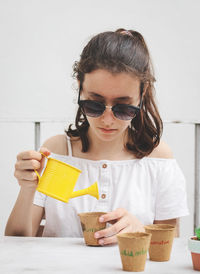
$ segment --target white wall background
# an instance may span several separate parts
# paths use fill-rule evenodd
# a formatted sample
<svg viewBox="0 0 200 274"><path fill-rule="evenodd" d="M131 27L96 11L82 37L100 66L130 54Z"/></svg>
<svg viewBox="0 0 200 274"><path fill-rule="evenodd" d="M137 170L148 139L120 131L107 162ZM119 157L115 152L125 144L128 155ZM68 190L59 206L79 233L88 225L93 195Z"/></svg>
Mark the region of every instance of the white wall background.
<svg viewBox="0 0 200 274"><path fill-rule="evenodd" d="M0 212L0 233L3 233L6 221L17 196L19 188L13 175L15 159L18 152L22 150L34 148L34 121L43 121L41 129L41 141L55 134L63 132L64 126L73 121L76 100L75 83L71 76L73 62L77 60L83 47L91 37L101 31L114 30L120 27L138 30L144 35L152 56L157 80L156 87L159 108L164 121L185 121L181 124L165 123L164 138L171 146L178 161L186 177L190 211L191 215L182 219L181 224L181 234L185 236L193 233L194 179L194 121L200 121L199 94L198 85L200 53L200 42L199 31L200 19L199 15L200 7L200 0L169 0L165 1L155 0L103 0L99 1L91 0L17 0L0 0L0 142L1 148L0 169L1 173Z"/></svg>

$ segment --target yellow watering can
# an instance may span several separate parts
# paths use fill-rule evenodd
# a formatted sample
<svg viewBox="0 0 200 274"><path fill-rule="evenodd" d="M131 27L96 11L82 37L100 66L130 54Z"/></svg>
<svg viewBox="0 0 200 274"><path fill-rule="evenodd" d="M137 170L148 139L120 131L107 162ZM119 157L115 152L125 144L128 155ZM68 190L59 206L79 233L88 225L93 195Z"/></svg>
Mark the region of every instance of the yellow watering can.
<svg viewBox="0 0 200 274"><path fill-rule="evenodd" d="M99 199L98 185L97 182L85 189L80 190L73 192L74 187L81 172L82 171L70 165L56 159L47 157L42 152L41 154L47 158L47 163L44 171L41 177L35 169L35 171L39 179L37 190L42 193L46 195L59 200L67 203L71 197L72 198L88 194L95 197L95 198Z"/></svg>

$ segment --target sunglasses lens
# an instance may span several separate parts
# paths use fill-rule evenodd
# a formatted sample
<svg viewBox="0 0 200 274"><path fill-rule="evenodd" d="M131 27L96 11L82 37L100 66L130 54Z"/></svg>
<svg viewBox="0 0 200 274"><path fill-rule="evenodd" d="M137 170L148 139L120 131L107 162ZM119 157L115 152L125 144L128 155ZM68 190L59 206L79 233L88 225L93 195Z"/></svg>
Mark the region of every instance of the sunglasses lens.
<svg viewBox="0 0 200 274"><path fill-rule="evenodd" d="M127 105L119 104L113 107L113 112L116 118L117 118L121 120L130 120L135 117L136 113L137 115L138 109L136 107Z"/></svg>
<svg viewBox="0 0 200 274"><path fill-rule="evenodd" d="M92 117L97 117L101 116L105 109L104 105L103 105L99 102L87 100L83 101L82 100L81 105L83 110L86 115Z"/></svg>

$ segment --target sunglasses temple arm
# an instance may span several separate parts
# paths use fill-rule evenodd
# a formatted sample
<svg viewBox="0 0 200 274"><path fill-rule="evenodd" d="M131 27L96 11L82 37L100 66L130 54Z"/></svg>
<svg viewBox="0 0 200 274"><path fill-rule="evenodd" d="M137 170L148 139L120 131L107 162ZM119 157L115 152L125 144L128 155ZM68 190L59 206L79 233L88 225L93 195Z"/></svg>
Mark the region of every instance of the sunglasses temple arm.
<svg viewBox="0 0 200 274"><path fill-rule="evenodd" d="M143 97L141 93L141 98L139 107L141 110L143 102Z"/></svg>
<svg viewBox="0 0 200 274"><path fill-rule="evenodd" d="M141 83L140 90L140 95L141 97L139 106L140 110L142 108L143 100L143 95L144 83Z"/></svg>
<svg viewBox="0 0 200 274"><path fill-rule="evenodd" d="M78 104L80 101L80 93L82 89L82 83L80 82L79 92L78 97Z"/></svg>

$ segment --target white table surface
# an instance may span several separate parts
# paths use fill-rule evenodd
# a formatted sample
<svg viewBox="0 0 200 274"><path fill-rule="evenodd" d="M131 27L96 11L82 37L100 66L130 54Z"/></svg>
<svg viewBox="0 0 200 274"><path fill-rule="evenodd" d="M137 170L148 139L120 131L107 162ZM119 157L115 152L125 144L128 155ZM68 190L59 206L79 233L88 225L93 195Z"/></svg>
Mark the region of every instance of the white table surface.
<svg viewBox="0 0 200 274"><path fill-rule="evenodd" d="M85 246L83 238L47 238L25 237L0 237L0 274L15 273L15 274L28 273L46 274L53 273L75 273L80 274L85 273L89 274L90 273L96 274L97 273L123 273L121 263L119 251L117 245L100 247L95 247ZM179 239L175 238L170 261L166 262L154 262L147 259L144 273L160 274L199 273L193 270L191 256L187 248L187 239Z"/></svg>

